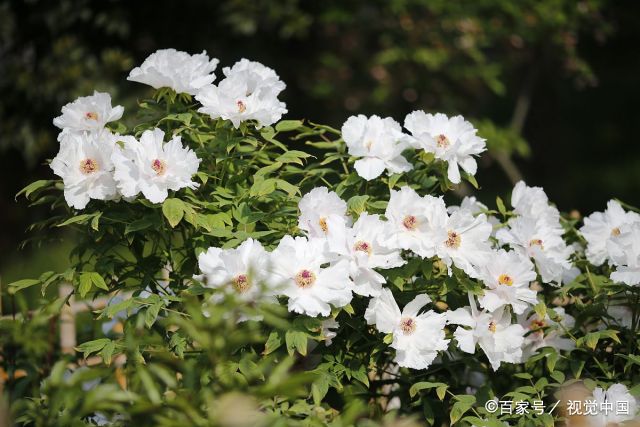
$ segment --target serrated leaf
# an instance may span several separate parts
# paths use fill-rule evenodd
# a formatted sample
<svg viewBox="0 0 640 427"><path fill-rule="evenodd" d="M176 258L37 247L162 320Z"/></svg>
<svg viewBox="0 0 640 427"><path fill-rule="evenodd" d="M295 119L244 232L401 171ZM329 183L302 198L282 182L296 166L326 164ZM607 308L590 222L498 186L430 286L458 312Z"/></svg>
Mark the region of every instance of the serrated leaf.
<svg viewBox="0 0 640 427"><path fill-rule="evenodd" d="M82 344L75 348L77 352L78 351L83 353L83 357L85 358L92 353L98 352L104 348L107 344L111 342L111 340L107 338L102 338L95 340L89 341Z"/></svg>

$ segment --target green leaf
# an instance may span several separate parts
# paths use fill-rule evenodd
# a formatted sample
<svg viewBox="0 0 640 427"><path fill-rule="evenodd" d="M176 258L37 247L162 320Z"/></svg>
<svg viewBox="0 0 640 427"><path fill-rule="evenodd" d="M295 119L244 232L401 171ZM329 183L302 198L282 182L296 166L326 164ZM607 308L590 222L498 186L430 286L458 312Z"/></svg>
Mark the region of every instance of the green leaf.
<svg viewBox="0 0 640 427"><path fill-rule="evenodd" d="M76 351L83 352L83 357L85 358L92 353L97 352L103 349L107 344L111 342L111 340L107 338L103 338L95 340L86 342L75 348Z"/></svg>
<svg viewBox="0 0 640 427"><path fill-rule="evenodd" d="M83 273L81 273L79 277L79 284L78 291L80 295L81 298L84 298L91 289L93 284L92 277L91 273L87 272Z"/></svg>
<svg viewBox="0 0 640 427"><path fill-rule="evenodd" d="M90 275L91 280L94 285L99 288L104 290L109 291L109 288L100 274L96 272L91 272Z"/></svg>
<svg viewBox="0 0 640 427"><path fill-rule="evenodd" d="M506 209L503 201L499 196L497 197L496 198L496 204L497 208L501 215L505 216L506 214Z"/></svg>
<svg viewBox="0 0 640 427"><path fill-rule="evenodd" d="M358 215L366 210L367 202L370 196L366 195L357 195L359 196L354 196L349 199L347 203L348 209L353 213Z"/></svg>
<svg viewBox="0 0 640 427"><path fill-rule="evenodd" d="M282 344L282 340L280 335L278 334L280 333L273 331L275 332L271 332L265 344L265 349L264 347L263 355L267 355L278 349Z"/></svg>
<svg viewBox="0 0 640 427"><path fill-rule="evenodd" d="M278 132L283 132L295 130L303 126L303 122L300 120L282 120L276 124L275 129Z"/></svg>
<svg viewBox="0 0 640 427"><path fill-rule="evenodd" d="M294 355L293 354L296 349L301 355L306 356L307 352L307 334L303 332L299 331L287 331L285 335L285 341L287 349L290 355Z"/></svg>
<svg viewBox="0 0 640 427"><path fill-rule="evenodd" d="M447 385L443 385L436 388L436 393L438 397L441 401L443 401L446 394L448 387Z"/></svg>
<svg viewBox="0 0 640 427"><path fill-rule="evenodd" d="M185 206L183 201L179 199L171 198L167 198L164 202L162 206L162 211L169 223L172 228L179 224L182 219L183 219L185 210Z"/></svg>
<svg viewBox="0 0 640 427"><path fill-rule="evenodd" d="M108 366L110 365L112 360L112 356L115 351L116 346L115 342L111 341L110 341L101 349L100 354L105 364Z"/></svg>
<svg viewBox="0 0 640 427"><path fill-rule="evenodd" d="M302 160L307 158L311 156L311 155L305 152L297 150L290 150L276 158L276 161L282 163L294 163L298 164L302 166L304 164Z"/></svg>
<svg viewBox="0 0 640 427"><path fill-rule="evenodd" d="M450 418L452 426L456 422L472 407L476 400L474 396L468 395L460 395L455 397L457 401L453 406L450 413Z"/></svg>
<svg viewBox="0 0 640 427"><path fill-rule="evenodd" d="M92 218L97 214L81 214L68 219L65 221L57 225L57 227L60 227L72 224L74 224L79 223L77 224L85 223L91 218Z"/></svg>
<svg viewBox="0 0 640 427"><path fill-rule="evenodd" d="M8 286L8 290L9 294L13 295L17 292L27 288L41 283L41 281L40 280L32 279L23 279L10 283Z"/></svg>
<svg viewBox="0 0 640 427"><path fill-rule="evenodd" d="M49 180L38 180L28 185L21 190L16 194L16 200L20 195L24 194L27 200L31 194L45 187L54 182L55 181Z"/></svg>
<svg viewBox="0 0 640 427"><path fill-rule="evenodd" d="M151 328L151 327L155 322L158 316L160 309L164 307L164 302L161 300L156 302L147 308L145 314L145 324L147 328Z"/></svg>
<svg viewBox="0 0 640 427"><path fill-rule="evenodd" d="M410 397L415 397L415 396L418 392L422 390L440 387L444 386L446 391L447 384L442 383L438 382L417 382L419 383L415 383L411 386L409 391Z"/></svg>

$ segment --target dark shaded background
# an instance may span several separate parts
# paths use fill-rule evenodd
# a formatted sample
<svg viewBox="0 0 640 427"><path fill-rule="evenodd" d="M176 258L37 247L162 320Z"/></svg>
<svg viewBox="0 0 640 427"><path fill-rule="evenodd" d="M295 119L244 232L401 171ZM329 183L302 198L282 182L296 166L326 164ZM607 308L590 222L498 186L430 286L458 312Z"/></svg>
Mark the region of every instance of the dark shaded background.
<svg viewBox="0 0 640 427"><path fill-rule="evenodd" d="M462 114L474 121L488 141L490 153L482 157L478 179L483 188L481 199L491 204L496 194L509 192L513 181L522 175L529 184L542 185L561 210L579 209L582 213L601 209L612 196L640 206L640 148L637 140L640 61L640 5L637 1L557 0L479 0L472 2L434 0L306 1L302 0L156 1L33 1L0 1L0 166L2 170L0 210L0 272L2 281L36 275L58 257L64 261L65 247L55 243L40 252L15 250L29 223L48 214L43 207L28 209L26 200L14 201L15 192L34 179L53 177L44 162L57 152L56 131L51 122L64 104L95 89L111 91L115 103L133 107L136 100L149 94L148 87L125 81L129 70L158 48L172 47L194 53L206 50L226 67L242 57L258 60L276 69L288 86L282 97L289 107L288 118L302 118L339 127L349 115L359 113L389 115L400 121L413 109Z"/></svg>

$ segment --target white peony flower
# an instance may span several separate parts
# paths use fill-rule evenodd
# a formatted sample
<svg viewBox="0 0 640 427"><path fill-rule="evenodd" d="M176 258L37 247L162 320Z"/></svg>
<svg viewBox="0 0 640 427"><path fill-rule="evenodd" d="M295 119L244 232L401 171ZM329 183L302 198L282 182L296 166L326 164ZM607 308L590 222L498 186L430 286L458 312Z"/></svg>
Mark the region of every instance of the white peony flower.
<svg viewBox="0 0 640 427"><path fill-rule="evenodd" d="M459 167L471 175L475 175L477 168L477 163L473 156L478 155L486 150L485 140L476 135L477 130L461 116L455 116L450 118L443 114L428 114L423 111L415 111L406 116L404 126L413 136L412 144L417 148L421 148L428 152L434 153L435 158L448 162L448 169L447 173L449 180L453 183L459 183L461 179Z"/></svg>
<svg viewBox="0 0 640 427"><path fill-rule="evenodd" d="M640 223L634 223L629 227L625 227L623 233L614 240L609 242L609 252L611 259L611 263L616 266L616 271L612 272L610 276L611 280L633 286L640 284Z"/></svg>
<svg viewBox="0 0 640 427"><path fill-rule="evenodd" d="M354 166L358 175L366 180L371 180L381 175L385 169L390 173L400 173L412 170L412 165L400 154L409 147L407 140L407 136L403 133L399 124L391 118L381 118L375 115L368 118L363 115L349 117L342 127L342 137L346 144L350 155L361 158L355 162Z"/></svg>
<svg viewBox="0 0 640 427"><path fill-rule="evenodd" d="M553 283L558 284L562 283L566 272L572 268L569 258L573 251L572 247L568 247L562 237L562 228L552 228L545 218L536 219L522 216L511 219L508 223L509 227L498 230L496 236L500 243L509 245L518 252L529 257L533 258L544 283Z"/></svg>
<svg viewBox="0 0 640 427"><path fill-rule="evenodd" d="M387 226L388 230L384 244L391 248L410 250L424 258L429 258L435 255L435 250L433 237L434 225L443 223L447 219L446 207L442 199L427 195L421 198L411 187L405 186L398 190L391 190L390 198L384 215L388 219Z"/></svg>
<svg viewBox="0 0 640 427"><path fill-rule="evenodd" d="M130 73L127 79L133 81L149 85L157 89L168 87L179 93L185 93L194 95L204 86L212 83L215 79L214 72L219 61L214 58L210 60L205 50L200 54L191 55L187 53L173 49L161 49L148 56L141 66L134 68Z"/></svg>
<svg viewBox="0 0 640 427"><path fill-rule="evenodd" d="M635 420L638 409L638 402L635 397L631 394L625 385L618 383L610 386L606 391L602 388L598 387L593 390L593 399L586 399L595 401L597 410L595 415L587 415L585 419L590 427L606 427L626 425L625 421ZM605 411L601 408L611 408Z"/></svg>
<svg viewBox="0 0 640 427"><path fill-rule="evenodd" d="M570 339L564 337L564 332L563 328L570 329L575 325L575 319L570 315L566 313L563 307L557 307L553 309L561 318L559 323L552 320L547 313L543 320L534 312L528 316L524 314L518 316L518 322L527 332L524 342L523 349L523 356L522 360L525 361L535 354L538 349L545 347L552 347L558 350L564 350L568 351L575 348L575 343Z"/></svg>
<svg viewBox="0 0 640 427"><path fill-rule="evenodd" d="M521 314L532 304L537 304L536 291L529 289L529 283L537 278L533 263L526 257L513 251L508 252L502 249L493 252L488 261L478 268L478 278L484 282L485 286L484 295L479 298L480 306L491 312L504 306L510 305L516 314Z"/></svg>
<svg viewBox="0 0 640 427"><path fill-rule="evenodd" d="M467 353L474 353L477 344L487 356L494 371L498 369L502 362L513 363L520 363L525 330L520 324L511 324L511 315L501 307L492 313L478 311L474 298L470 295L470 307L460 308L454 311L447 311L447 318L449 323L469 327L469 330L459 326L455 331L454 335L461 350Z"/></svg>
<svg viewBox="0 0 640 427"><path fill-rule="evenodd" d="M553 227L560 227L560 215L558 209L549 204L549 200L544 190L540 187L528 187L523 181L519 181L514 187L511 198L511 203L516 214L526 217L541 220Z"/></svg>
<svg viewBox="0 0 640 427"><path fill-rule="evenodd" d="M587 241L586 255L589 262L598 266L617 255L610 253L618 247L616 243L622 234L628 232L633 228L634 224L640 224L640 215L634 212L626 212L618 202L614 200L610 200L607 205L607 209L603 212L594 212L589 216L584 218L584 226L579 230Z"/></svg>
<svg viewBox="0 0 640 427"><path fill-rule="evenodd" d="M64 129L59 138L59 141L67 131L97 131L103 129L107 123L118 120L122 117L125 108L121 106L112 107L110 94L94 91L93 95L84 97L80 97L62 107L62 115L54 118L53 124L59 128Z"/></svg>
<svg viewBox="0 0 640 427"><path fill-rule="evenodd" d="M316 187L302 197L298 205L300 212L298 227L303 230L312 238L319 237L325 237L330 233L329 225L332 221L342 222L346 224L350 224L350 219L347 215L347 204L334 192L329 190L325 187Z"/></svg>
<svg viewBox="0 0 640 427"><path fill-rule="evenodd" d="M67 133L63 136L58 154L51 162L50 166L55 174L62 178L64 186L64 196L68 205L76 209L84 209L90 199L109 200L116 198L118 194L113 175L113 165L111 155L116 146L113 134L105 130L100 132Z"/></svg>
<svg viewBox="0 0 640 427"><path fill-rule="evenodd" d="M336 307L343 307L351 301L353 284L349 277L349 266L347 262L343 261L327 267L322 266L329 261L324 251L326 243L324 239L314 239L308 240L302 236L294 238L287 235L280 242L278 246L271 254L271 280L273 284L281 289L281 293L289 298L288 305L289 311L314 317L319 315L328 316L331 310L330 304Z"/></svg>
<svg viewBox="0 0 640 427"><path fill-rule="evenodd" d="M243 57L241 60L236 62L232 67L227 67L223 68L223 73L226 77L243 72L249 72L258 76L261 83L269 86L278 94L284 90L287 86L280 79L277 73L272 69L258 62L249 60Z"/></svg>
<svg viewBox="0 0 640 427"><path fill-rule="evenodd" d="M465 196L462 200L459 206L455 205L451 205L447 207L447 211L450 215L459 210L464 210L470 213L475 216L481 214L485 214L487 220L494 228L500 224L500 220L496 217L492 215L487 214L488 208L487 206L479 201L473 196ZM492 230L492 237L495 233L495 230Z"/></svg>
<svg viewBox="0 0 640 427"><path fill-rule="evenodd" d="M489 259L491 252L489 238L493 228L487 221L486 217L483 213L475 217L470 212L463 210L459 210L450 215L438 216L440 221L433 224L433 233L436 255L450 268L452 264L464 271L468 276L477 277L477 267L482 265Z"/></svg>
<svg viewBox="0 0 640 427"><path fill-rule="evenodd" d="M368 324L375 325L380 332L387 334L393 334L393 340L390 346L396 350L396 356L394 360L399 366L417 369L427 369L436 357L438 352L446 350L449 342L445 337L444 327L446 323L446 317L443 313L439 314L432 310L419 314L421 308L432 300L425 294L416 296L412 301L407 304L401 312L390 290L384 288L379 296L372 298L365 313L365 318Z"/></svg>
<svg viewBox="0 0 640 427"><path fill-rule="evenodd" d="M200 254L198 258L198 265L202 275L196 277L204 282L206 286L216 289L221 289L227 294L233 294L241 301L252 304L262 302L276 302L273 291L268 288L269 255L258 241L249 238L237 247L232 249L223 249L211 246L206 252ZM213 295L213 301L218 302L224 298L219 293Z"/></svg>
<svg viewBox="0 0 640 427"><path fill-rule="evenodd" d="M400 251L396 249L391 249L382 244L386 230L386 223L381 220L378 215L370 215L366 213L362 213L351 229L342 222L339 230L329 237L328 242L329 250L338 255L342 259L348 261L349 265L350 276L355 285L353 291L359 295L370 296L375 296L379 294L382 286L386 281L382 275L375 271L376 268L387 269L402 266L405 262L401 257Z"/></svg>
<svg viewBox="0 0 640 427"><path fill-rule="evenodd" d="M193 189L198 188L198 184L190 179L197 172L200 160L192 150L182 145L180 136L176 136L164 145L164 132L158 128L143 132L139 142L132 138L125 140L123 149L116 149L113 153L112 159L115 166L115 177L120 191L124 197L133 197L142 192L145 197L153 203L162 203L168 196L168 190L176 191L186 187Z"/></svg>
<svg viewBox="0 0 640 427"><path fill-rule="evenodd" d="M243 59L230 68L225 68L223 71L226 77L216 86L208 85L200 90L196 98L203 105L198 111L208 114L213 118L220 118L231 121L237 129L242 121L253 120L257 121L256 128L270 125L280 120L283 114L287 113L286 104L278 100L278 95L286 86L279 78L275 71L259 63Z"/></svg>

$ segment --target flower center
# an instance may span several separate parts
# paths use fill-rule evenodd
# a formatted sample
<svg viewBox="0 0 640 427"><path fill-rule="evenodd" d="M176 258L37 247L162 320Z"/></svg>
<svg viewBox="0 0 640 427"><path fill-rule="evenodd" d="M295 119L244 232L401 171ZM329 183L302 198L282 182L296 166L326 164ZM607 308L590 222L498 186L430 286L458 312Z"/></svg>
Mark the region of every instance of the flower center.
<svg viewBox="0 0 640 427"><path fill-rule="evenodd" d="M85 118L88 120L92 120L97 121L98 119L98 114L95 112L86 112L85 114Z"/></svg>
<svg viewBox="0 0 640 427"><path fill-rule="evenodd" d="M412 318L402 318L400 322L400 328L402 331L404 335L410 335L414 333L416 329L416 323L414 319Z"/></svg>
<svg viewBox="0 0 640 427"><path fill-rule="evenodd" d="M498 280L499 284L508 286L512 286L513 284L513 278L507 274L501 274L498 278Z"/></svg>
<svg viewBox="0 0 640 427"><path fill-rule="evenodd" d="M244 113L246 110L246 106L244 102L240 100L238 100L236 104L237 104L238 112L240 113Z"/></svg>
<svg viewBox="0 0 640 427"><path fill-rule="evenodd" d="M532 239L531 241L530 239L529 246L531 247L535 246L539 246L541 248L539 249L544 249L543 241L540 239Z"/></svg>
<svg viewBox="0 0 640 427"><path fill-rule="evenodd" d="M244 293L249 290L250 286L251 288L251 283L250 283L247 275L245 274L240 274L232 279L232 285L235 290L240 294Z"/></svg>
<svg viewBox="0 0 640 427"><path fill-rule="evenodd" d="M166 162L163 162L165 161L158 159L154 159L156 160L153 160L151 165L152 169L156 172L156 175L160 176L164 174L166 171Z"/></svg>
<svg viewBox="0 0 640 427"><path fill-rule="evenodd" d="M620 235L621 234L621 230L617 227L616 227L611 230L611 236L616 237Z"/></svg>
<svg viewBox="0 0 640 427"><path fill-rule="evenodd" d="M436 136L436 143L438 147L446 149L447 148L450 146L450 142L448 138L443 134L441 134Z"/></svg>
<svg viewBox="0 0 640 427"><path fill-rule="evenodd" d="M325 217L321 217L318 222L319 225L321 229L324 233L327 233L328 229L327 221Z"/></svg>
<svg viewBox="0 0 640 427"><path fill-rule="evenodd" d="M365 146L367 149L367 151L370 151L373 144L373 141L371 140L367 140L365 144Z"/></svg>
<svg viewBox="0 0 640 427"><path fill-rule="evenodd" d="M305 289L310 287L314 284L316 280L316 276L311 270L304 269L297 273L294 280L299 287Z"/></svg>
<svg viewBox="0 0 640 427"><path fill-rule="evenodd" d="M416 217L412 215L409 215L405 216L402 222L402 223L405 228L406 229L411 231L415 230L418 226L418 222Z"/></svg>
<svg viewBox="0 0 640 427"><path fill-rule="evenodd" d="M445 241L445 245L450 248L456 249L460 247L461 243L461 235L456 232L457 231L449 230L447 240Z"/></svg>
<svg viewBox="0 0 640 427"><path fill-rule="evenodd" d="M488 326L488 330L493 333L497 332L496 331L496 325L494 321L491 321Z"/></svg>
<svg viewBox="0 0 640 427"><path fill-rule="evenodd" d="M98 171L99 167L98 168L98 164L94 159L88 158L86 158L80 162L80 171L84 174L86 175L91 174Z"/></svg>
<svg viewBox="0 0 640 427"><path fill-rule="evenodd" d="M540 320L536 319L530 322L530 329L532 330L536 330L544 328L546 326L546 322L544 320Z"/></svg>
<svg viewBox="0 0 640 427"><path fill-rule="evenodd" d="M371 246L368 242L362 241L357 241L354 246L355 251L360 251L364 252L368 255L370 256L372 254L372 250Z"/></svg>

